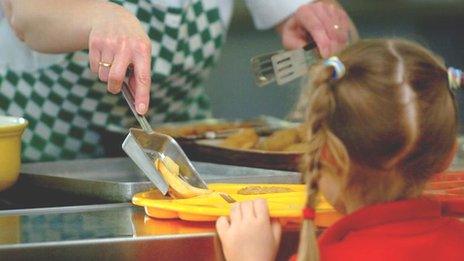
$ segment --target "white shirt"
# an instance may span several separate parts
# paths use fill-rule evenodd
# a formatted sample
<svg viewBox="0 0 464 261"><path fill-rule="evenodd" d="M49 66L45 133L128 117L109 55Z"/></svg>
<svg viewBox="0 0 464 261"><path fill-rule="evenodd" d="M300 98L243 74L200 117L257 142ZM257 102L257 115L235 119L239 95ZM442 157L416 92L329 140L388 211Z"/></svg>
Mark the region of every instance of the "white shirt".
<svg viewBox="0 0 464 261"><path fill-rule="evenodd" d="M0 8L0 71L8 67L15 70L28 71L32 71L49 66L62 60L66 54L45 54L37 52L31 49L17 38L7 20L3 15L1 5ZM299 6L312 1L313 0L245 0L247 6L251 13L256 28L261 30L272 28L296 11ZM234 0L217 0L221 19L224 25L228 26L232 16ZM175 7L182 6L191 0L150 0L154 2Z"/></svg>

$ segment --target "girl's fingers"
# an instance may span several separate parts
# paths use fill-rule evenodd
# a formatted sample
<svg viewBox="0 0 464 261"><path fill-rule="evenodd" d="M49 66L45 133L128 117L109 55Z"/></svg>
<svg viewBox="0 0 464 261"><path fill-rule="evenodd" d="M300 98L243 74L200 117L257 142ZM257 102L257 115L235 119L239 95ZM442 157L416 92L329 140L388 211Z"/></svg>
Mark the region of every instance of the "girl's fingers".
<svg viewBox="0 0 464 261"><path fill-rule="evenodd" d="M135 101L136 109L139 114L145 114L147 110L149 105L149 101L151 82L151 47L148 43L144 44L142 43L136 47L134 54L133 63L134 67L135 89Z"/></svg>
<svg viewBox="0 0 464 261"><path fill-rule="evenodd" d="M253 201L253 204L257 219L258 218L265 218L269 219L269 213L268 206L266 200L262 199L257 199Z"/></svg>
<svg viewBox="0 0 464 261"><path fill-rule="evenodd" d="M240 205L242 213L242 218L248 220L253 219L256 217L254 209L253 202L251 201L244 201L243 203L242 201Z"/></svg>
<svg viewBox="0 0 464 261"><path fill-rule="evenodd" d="M226 233L230 226L230 225L229 221L227 217L222 216L218 218L216 222L216 229L218 233L220 238L222 238L225 233Z"/></svg>
<svg viewBox="0 0 464 261"><path fill-rule="evenodd" d="M115 55L113 63L110 69L109 75L108 78L108 91L114 94L118 93L120 91L121 87L126 75L126 72L130 62L130 56L128 51L123 49L122 49Z"/></svg>
<svg viewBox="0 0 464 261"><path fill-rule="evenodd" d="M99 79L104 82L107 82L110 69L110 68L112 65L114 57L113 53L109 50L107 49L103 49L101 52L101 59L102 60L98 61L99 67L98 71Z"/></svg>
<svg viewBox="0 0 464 261"><path fill-rule="evenodd" d="M277 249L280 243L281 235L281 229L282 231L281 225L277 220L273 220L271 224L272 232L274 237L275 247Z"/></svg>
<svg viewBox="0 0 464 261"><path fill-rule="evenodd" d="M236 222L240 222L242 219L242 214L241 210L240 203L233 203L231 206L231 210L230 214L231 224L234 224Z"/></svg>

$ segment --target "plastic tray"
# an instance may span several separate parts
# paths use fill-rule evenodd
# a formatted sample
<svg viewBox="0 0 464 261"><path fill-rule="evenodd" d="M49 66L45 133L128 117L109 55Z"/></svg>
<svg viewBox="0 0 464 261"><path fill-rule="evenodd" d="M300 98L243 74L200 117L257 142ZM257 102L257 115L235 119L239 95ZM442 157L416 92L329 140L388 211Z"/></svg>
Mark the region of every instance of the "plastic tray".
<svg viewBox="0 0 464 261"><path fill-rule="evenodd" d="M133 198L133 204L140 206L145 207L145 211L148 216L161 219L173 219L177 218L189 221L214 221L220 216L225 216L229 215L231 205L216 193L187 199L178 199L162 198L157 190L150 191L136 194ZM237 201L245 201L259 198L263 198L267 200L271 217L287 220L299 220L304 206L306 193L304 185L274 184L209 184L208 187L216 192L222 192L230 194ZM252 185L270 187L274 186L290 188L294 192L282 193L277 193L254 195L243 195L237 194L238 190L244 187ZM318 214L327 213L333 218L335 211L325 200L321 199L319 204L316 210Z"/></svg>

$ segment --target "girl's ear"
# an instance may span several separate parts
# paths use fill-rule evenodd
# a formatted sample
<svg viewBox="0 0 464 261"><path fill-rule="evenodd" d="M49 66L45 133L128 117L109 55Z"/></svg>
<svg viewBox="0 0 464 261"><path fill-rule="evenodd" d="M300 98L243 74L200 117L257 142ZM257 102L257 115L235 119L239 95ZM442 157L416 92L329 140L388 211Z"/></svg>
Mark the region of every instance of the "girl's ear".
<svg viewBox="0 0 464 261"><path fill-rule="evenodd" d="M456 140L453 147L450 151L448 156L441 166L440 167L438 173L440 173L445 171L448 169L456 155L458 150L459 144L458 140L456 138Z"/></svg>

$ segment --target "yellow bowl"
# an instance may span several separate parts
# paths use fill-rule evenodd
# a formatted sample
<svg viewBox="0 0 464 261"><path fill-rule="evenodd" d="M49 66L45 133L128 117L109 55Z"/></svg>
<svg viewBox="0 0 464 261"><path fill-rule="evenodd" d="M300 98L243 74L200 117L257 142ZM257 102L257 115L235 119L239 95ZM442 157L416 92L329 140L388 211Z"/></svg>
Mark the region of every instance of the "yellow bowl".
<svg viewBox="0 0 464 261"><path fill-rule="evenodd" d="M20 157L21 151L21 137L28 123L24 118L5 116L0 116L0 191L9 188L17 181L19 174L21 161Z"/></svg>

